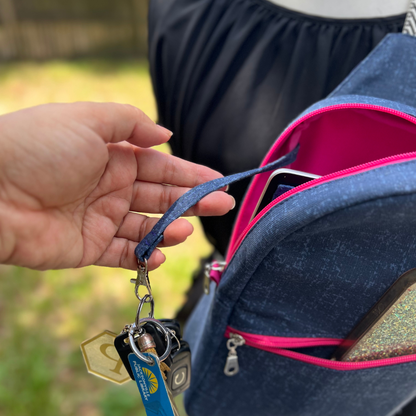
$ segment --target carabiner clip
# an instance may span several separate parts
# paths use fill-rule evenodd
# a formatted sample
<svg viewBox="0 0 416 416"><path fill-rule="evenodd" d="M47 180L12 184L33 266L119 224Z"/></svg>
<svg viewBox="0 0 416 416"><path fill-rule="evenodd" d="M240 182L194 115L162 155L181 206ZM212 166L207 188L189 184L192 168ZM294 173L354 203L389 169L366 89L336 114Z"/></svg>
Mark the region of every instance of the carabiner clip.
<svg viewBox="0 0 416 416"><path fill-rule="evenodd" d="M145 263L138 261L137 275L136 279L130 279L130 282L135 284L135 294L137 298L141 303L144 298L144 302L147 303L152 302L153 300L150 283L148 275L148 266L147 259L145 259L144 262ZM147 292L142 298L139 294L140 285L146 287Z"/></svg>

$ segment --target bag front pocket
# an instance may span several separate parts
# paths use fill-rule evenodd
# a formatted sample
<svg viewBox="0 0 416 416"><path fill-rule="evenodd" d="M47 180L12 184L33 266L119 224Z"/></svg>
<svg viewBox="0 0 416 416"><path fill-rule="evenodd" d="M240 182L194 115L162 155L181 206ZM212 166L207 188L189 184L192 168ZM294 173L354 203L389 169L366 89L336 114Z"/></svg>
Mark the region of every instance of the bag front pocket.
<svg viewBox="0 0 416 416"><path fill-rule="evenodd" d="M359 369L358 363L343 363L349 366L341 370L329 368L333 361L310 356L286 348L314 347L319 344L329 347L335 347L342 341L338 339L324 338L314 339L267 337L250 334L244 344L236 348L240 370L233 376L225 376L224 368L229 352L225 344L230 340L225 339L213 354L214 358L210 363L209 369L187 399L187 412L193 416L223 416L229 414L243 416L379 416L394 415L416 392L414 377L416 370L416 361L393 365L378 366L371 368ZM277 340L279 346L274 345Z"/></svg>
<svg viewBox="0 0 416 416"><path fill-rule="evenodd" d="M311 338L283 337L259 335L249 333L237 330L228 326L225 335L228 338L234 341L235 346L234 351L240 346L245 345L295 360L314 365L334 370L341 371L361 370L407 363L416 361L416 354L402 356L376 360L356 362L351 362L337 361L313 356L294 351L294 349L316 347L339 346L343 340L336 338ZM234 355L230 352L229 357L238 357L238 355ZM232 361L236 362L236 358Z"/></svg>
<svg viewBox="0 0 416 416"><path fill-rule="evenodd" d="M387 107L358 103L348 103L327 106L308 113L291 124L280 136L270 150L263 162L262 166L275 160L291 151L299 144L300 148L295 162L285 167L292 169L315 174L323 177L289 191L283 199L296 192L343 175L352 169L348 174L354 174L357 168L363 168L367 165L386 159L385 162L394 155L401 156L415 152L416 148L414 139L416 132L416 118L407 114ZM266 209L250 222L253 212L271 172L266 172L254 178L248 190L235 223L227 253L227 262L229 262L246 234L256 222L270 207L279 202L283 198L278 198Z"/></svg>

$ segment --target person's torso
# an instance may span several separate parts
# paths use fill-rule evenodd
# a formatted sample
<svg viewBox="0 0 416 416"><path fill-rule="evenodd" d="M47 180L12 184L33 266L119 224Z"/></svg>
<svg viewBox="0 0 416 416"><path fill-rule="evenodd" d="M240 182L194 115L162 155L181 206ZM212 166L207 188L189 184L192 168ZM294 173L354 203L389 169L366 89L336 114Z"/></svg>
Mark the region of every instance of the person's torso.
<svg viewBox="0 0 416 416"><path fill-rule="evenodd" d="M273 142L288 124L309 106L327 96L380 41L387 34L401 31L405 15L371 19L334 19L314 16L290 10L266 0L152 0L150 4L149 25L149 55L151 74L158 106L159 122L175 133L170 141L174 155L215 168L225 175L247 170L258 166ZM218 250L224 254L236 212L232 211L222 218L203 218L204 228ZM229 191L239 203L244 195L248 180L231 186ZM306 0L289 0L294 4ZM324 2L335 0L318 0Z"/></svg>
<svg viewBox="0 0 416 416"><path fill-rule="evenodd" d="M405 13L408 9L411 0L345 0L341 1L327 0L267 0L282 7L309 15L342 19L353 19L376 18L399 15Z"/></svg>

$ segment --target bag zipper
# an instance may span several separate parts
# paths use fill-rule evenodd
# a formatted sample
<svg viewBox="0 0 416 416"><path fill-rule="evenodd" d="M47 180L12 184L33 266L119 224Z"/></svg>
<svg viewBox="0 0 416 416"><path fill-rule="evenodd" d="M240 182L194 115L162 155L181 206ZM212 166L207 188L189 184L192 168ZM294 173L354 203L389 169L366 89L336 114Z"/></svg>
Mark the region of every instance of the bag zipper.
<svg viewBox="0 0 416 416"><path fill-rule="evenodd" d="M257 215L247 226L238 238L234 248L227 255L227 263L229 262L248 233L265 213L283 200L299 192L327 182L356 174L361 173L365 171L395 163L398 163L412 160L416 158L416 152L402 154L388 157L360 165L323 176L296 187L291 190L286 192L282 195L274 200L261 211Z"/></svg>
<svg viewBox="0 0 416 416"><path fill-rule="evenodd" d="M229 338L227 345L229 352L224 370L226 375L232 376L238 373L239 369L238 358L236 348L245 345L289 358L306 363L329 369L342 371L359 370L392 365L406 363L416 361L416 354L390 358L361 362L351 362L337 361L311 356L290 350L294 348L302 348L318 346L337 346L341 344L343 340L338 338L305 338L285 337L269 336L253 334L237 330L229 326L226 329L225 337ZM228 373L226 371L232 364L236 370Z"/></svg>
<svg viewBox="0 0 416 416"><path fill-rule="evenodd" d="M236 348L245 344L245 339L240 335L233 333L229 333L229 338L227 342L227 347L229 351L224 369L225 375L229 376L233 376L239 372L238 356L237 355Z"/></svg>
<svg viewBox="0 0 416 416"><path fill-rule="evenodd" d="M226 263L228 264L243 240L248 233L262 216L275 205L294 194L326 182L359 173L385 165L402 162L416 158L416 152L411 152L402 154L391 156L362 164L326 175L314 180L310 181L287 192L274 200L261 211L243 230L240 234L234 233L231 238L227 252ZM336 110L350 108L360 108L368 110L375 110L395 115L416 124L416 118L405 113L385 107L365 104L341 104L323 108L310 113L302 117L286 130L282 134L268 153L261 165L261 167L271 162L278 149L290 135L296 127L308 119L323 113ZM242 220L237 218L234 230L238 230ZM244 212L246 203L241 207L241 212ZM245 201L248 201L250 191L249 189Z"/></svg>
<svg viewBox="0 0 416 416"><path fill-rule="evenodd" d="M227 326L225 336L230 339L226 343L229 352L224 370L226 375L232 376L238 373L239 369L237 350L239 346L246 345L309 364L334 370L342 371L359 370L406 363L416 361L416 354L363 362L346 362L320 358L293 351L290 349L318 346L337 346L342 343L342 339L330 338L301 338L268 336L252 334L240 331ZM289 191L274 200L259 213L244 229L240 234L234 234L230 241L226 259L227 265L248 233L262 216L274 206L292 195L320 184L394 163L402 163L416 158L416 152L410 152L379 159L329 174L308 182ZM283 133L271 149L261 165L263 166L269 163L280 146L298 125L310 118L323 113L344 108L360 108L379 111L395 115L416 124L416 118L405 113L385 107L365 104L340 104L317 110L302 117L298 120ZM236 222L235 230L238 230L241 219ZM244 203L240 211L244 213L245 205Z"/></svg>

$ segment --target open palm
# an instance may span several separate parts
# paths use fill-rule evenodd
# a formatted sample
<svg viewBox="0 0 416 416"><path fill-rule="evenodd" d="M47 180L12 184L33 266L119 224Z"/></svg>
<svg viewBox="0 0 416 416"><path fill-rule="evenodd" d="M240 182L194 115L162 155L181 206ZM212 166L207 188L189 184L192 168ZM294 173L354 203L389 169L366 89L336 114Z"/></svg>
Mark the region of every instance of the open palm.
<svg viewBox="0 0 416 416"><path fill-rule="evenodd" d="M150 230L157 220L138 213L164 213L174 201L191 187L221 176L215 171L148 148L166 142L171 133L156 125L139 110L128 105L112 104L76 103L72 104L51 104L35 107L0 117L0 262L40 269L78 267L93 264L134 269L138 266L133 252L137 244ZM188 215L223 215L233 207L233 198L222 192L217 192L201 200ZM166 229L162 245L168 246L183 242L192 232L192 227L185 219L178 219ZM149 260L149 268L154 269L164 261L164 255L157 249Z"/></svg>

